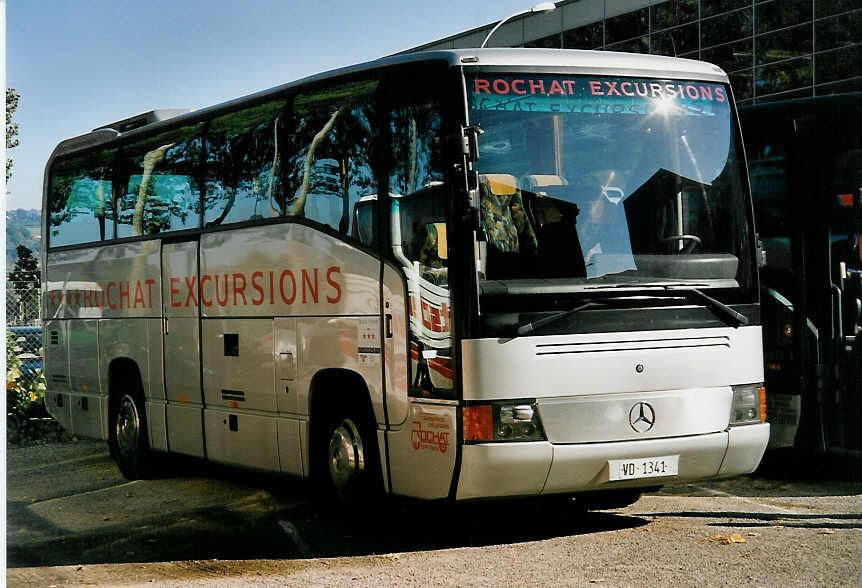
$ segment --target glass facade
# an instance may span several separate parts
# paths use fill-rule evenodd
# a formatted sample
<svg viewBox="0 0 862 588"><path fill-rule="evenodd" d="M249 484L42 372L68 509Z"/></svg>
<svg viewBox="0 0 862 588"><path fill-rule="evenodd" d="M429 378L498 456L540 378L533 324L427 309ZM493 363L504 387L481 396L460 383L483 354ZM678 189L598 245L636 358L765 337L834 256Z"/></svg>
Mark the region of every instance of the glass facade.
<svg viewBox="0 0 862 588"><path fill-rule="evenodd" d="M516 20L522 28L522 47L589 49L659 54L705 60L720 66L729 74L737 101L742 104L862 90L862 0L565 0L558 3L555 14L559 14L559 32L548 31L546 15L541 33L533 32L532 18ZM465 47L470 32L417 49ZM496 22L485 27L488 31Z"/></svg>

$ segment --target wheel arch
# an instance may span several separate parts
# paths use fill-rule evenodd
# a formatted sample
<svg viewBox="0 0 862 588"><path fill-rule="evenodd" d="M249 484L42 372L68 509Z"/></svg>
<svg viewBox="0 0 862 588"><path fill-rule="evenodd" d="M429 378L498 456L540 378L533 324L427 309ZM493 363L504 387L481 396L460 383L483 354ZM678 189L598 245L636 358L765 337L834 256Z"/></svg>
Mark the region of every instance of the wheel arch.
<svg viewBox="0 0 862 588"><path fill-rule="evenodd" d="M123 382L133 382L138 385L134 391L140 396L141 401L146 402L142 376L140 367L136 361L127 357L117 357L112 359L108 367L107 376L108 415L112 415L117 406L119 393L123 389ZM110 428L110 416L107 424Z"/></svg>
<svg viewBox="0 0 862 588"><path fill-rule="evenodd" d="M312 456L317 448L315 444L321 442L320 435L320 427L326 424L326 415L332 413L338 406L352 409L365 418L376 429L378 425L371 398L370 390L364 378L358 373L349 369L337 368L328 368L319 371L313 376L309 388L309 407L310 427L308 456ZM312 477L315 472L311 471Z"/></svg>

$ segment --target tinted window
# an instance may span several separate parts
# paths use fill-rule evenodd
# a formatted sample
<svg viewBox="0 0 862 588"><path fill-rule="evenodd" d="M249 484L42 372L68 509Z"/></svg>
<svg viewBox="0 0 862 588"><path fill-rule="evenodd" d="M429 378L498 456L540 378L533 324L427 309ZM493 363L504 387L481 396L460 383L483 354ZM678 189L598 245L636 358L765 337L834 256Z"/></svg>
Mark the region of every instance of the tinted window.
<svg viewBox="0 0 862 588"><path fill-rule="evenodd" d="M563 36L564 42L564 48L575 49L589 49L600 48L603 43L603 30L602 23L598 22L573 29L565 31Z"/></svg>
<svg viewBox="0 0 862 588"><path fill-rule="evenodd" d="M370 104L378 83L369 81L343 85L297 96L285 121L288 131L284 137L284 153L282 193L285 201L284 212L286 216L303 218L323 224L348 235L357 234L352 225L357 217L352 212L361 199L377 193L372 161L378 128L376 111Z"/></svg>
<svg viewBox="0 0 862 588"><path fill-rule="evenodd" d="M279 100L219 117L211 121L207 133L205 220L207 226L262 219L281 215L278 191L281 164L279 140L285 129L279 126L286 101Z"/></svg>
<svg viewBox="0 0 862 588"><path fill-rule="evenodd" d="M48 202L49 210L49 245L54 246L72 245L113 238L112 184L110 166L115 150L105 150L77 157L61 160L54 163L50 174Z"/></svg>
<svg viewBox="0 0 862 588"><path fill-rule="evenodd" d="M657 54L671 56L679 56L690 51L696 51L698 47L698 28L696 24L676 28L658 33L652 35L652 53Z"/></svg>
<svg viewBox="0 0 862 588"><path fill-rule="evenodd" d="M159 135L125 146L117 166L119 187L123 190L118 194L117 209L118 219L117 237L139 236L200 227L200 208L199 163L202 144L200 124Z"/></svg>
<svg viewBox="0 0 862 588"><path fill-rule="evenodd" d="M697 0L669 0L661 3L655 3L651 6L652 16L652 24L653 30L674 26L694 21L697 18L698 12Z"/></svg>

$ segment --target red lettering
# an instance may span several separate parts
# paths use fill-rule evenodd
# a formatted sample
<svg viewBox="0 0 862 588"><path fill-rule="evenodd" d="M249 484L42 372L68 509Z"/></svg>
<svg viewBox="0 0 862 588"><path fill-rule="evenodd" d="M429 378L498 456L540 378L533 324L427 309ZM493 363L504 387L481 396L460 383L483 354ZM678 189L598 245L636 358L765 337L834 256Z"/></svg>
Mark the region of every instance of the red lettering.
<svg viewBox="0 0 862 588"><path fill-rule="evenodd" d="M116 305L112 303L110 293L112 288L116 286L116 282L111 281L107 285L105 292L105 296L107 304L110 309L116 309Z"/></svg>
<svg viewBox="0 0 862 588"><path fill-rule="evenodd" d="M87 307L92 307L93 305L92 296L93 298L93 291L91 290L85 290L83 295L84 301L84 306Z"/></svg>
<svg viewBox="0 0 862 588"><path fill-rule="evenodd" d="M341 298L342 293L340 285L333 279L332 275L341 272L340 268L336 266L333 266L327 269L326 277L328 284L336 291L336 295L331 297L327 295L327 302L331 304L336 304Z"/></svg>
<svg viewBox="0 0 862 588"><path fill-rule="evenodd" d="M534 80L530 79L528 83L529 85L530 93L534 95L538 93L539 94L545 94L544 84L543 80Z"/></svg>
<svg viewBox="0 0 862 588"><path fill-rule="evenodd" d="M620 84L620 88L622 92L625 96L630 96L628 97L634 96L634 92L631 90L632 84L632 83L628 81L625 81ZM628 85L629 90L625 89Z"/></svg>
<svg viewBox="0 0 862 588"><path fill-rule="evenodd" d="M293 304L296 298L296 282L294 274L289 270L282 270L279 281L279 289L282 300L289 305ZM289 276L292 284L291 296L289 298L285 295L284 282L286 276Z"/></svg>
<svg viewBox="0 0 862 588"><path fill-rule="evenodd" d="M234 306L238 305L237 299L238 295L241 295L243 300L243 305L247 305L247 301L245 293L246 281L244 274L240 273L233 273L233 302Z"/></svg>
<svg viewBox="0 0 862 588"><path fill-rule="evenodd" d="M219 305L223 307L227 305L228 301L228 275L224 275L224 295L223 299L220 295L219 286L219 277L217 274L215 277L216 301Z"/></svg>
<svg viewBox="0 0 862 588"><path fill-rule="evenodd" d="M270 304L273 305L275 304L274 299L274 274L271 270L269 273L269 286L270 300Z"/></svg>
<svg viewBox="0 0 862 588"><path fill-rule="evenodd" d="M212 306L212 299L207 300L204 296L204 285L207 281L211 281L212 277L209 275L202 275L200 282L200 301L204 306L208 307Z"/></svg>
<svg viewBox="0 0 862 588"><path fill-rule="evenodd" d="M604 95L601 89L601 81L590 81L589 86L591 95Z"/></svg>
<svg viewBox="0 0 862 588"><path fill-rule="evenodd" d="M516 79L511 82L511 88L513 93L520 95L524 95L528 92L524 88L524 80L520 79Z"/></svg>
<svg viewBox="0 0 862 588"><path fill-rule="evenodd" d="M697 87L692 85L688 85L684 88L689 99L695 100L699 98L699 93Z"/></svg>
<svg viewBox="0 0 862 588"><path fill-rule="evenodd" d="M635 92L638 96L645 97L649 96L648 95L647 83L637 83L637 81L634 85Z"/></svg>
<svg viewBox="0 0 862 588"><path fill-rule="evenodd" d="M130 308L130 287L129 282L122 282L119 284L120 296L120 308ZM125 305L122 303L125 298Z"/></svg>
<svg viewBox="0 0 862 588"><path fill-rule="evenodd" d="M550 95L557 93L564 96L565 92L562 86L559 81L553 79L548 93Z"/></svg>
<svg viewBox="0 0 862 588"><path fill-rule="evenodd" d="M101 283L97 283L98 290L94 291L94 303L96 307L102 308L105 304L105 300L104 289ZM98 297L101 293L101 298Z"/></svg>
<svg viewBox="0 0 862 588"><path fill-rule="evenodd" d="M663 88L661 84L657 83L650 83L649 85L652 97L661 96Z"/></svg>
<svg viewBox="0 0 862 588"><path fill-rule="evenodd" d="M493 89L495 93L504 95L510 93L510 89L509 85L507 81L503 79L495 79L492 84Z"/></svg>
<svg viewBox="0 0 862 588"><path fill-rule="evenodd" d="M572 80L563 80L562 83L566 88L569 96L574 94L574 90L575 82Z"/></svg>
<svg viewBox="0 0 862 588"><path fill-rule="evenodd" d="M675 86L672 84L666 84L665 87L665 92L668 96L672 97L676 97L677 93Z"/></svg>
<svg viewBox="0 0 862 588"><path fill-rule="evenodd" d="M313 272L314 277L312 281L307 270L302 268L301 272L302 284L302 302L304 305L307 301L306 293L309 292L311 295L313 303L318 303L318 294L319 290L318 277L318 269L314 267ZM308 289L305 288L307 284Z"/></svg>
<svg viewBox="0 0 862 588"><path fill-rule="evenodd" d="M251 280L252 286L259 294L260 298L252 298L252 304L257 306L262 304L265 298L265 294L262 286L258 283L258 279L263 278L263 273L259 271L252 273L252 278Z"/></svg>
<svg viewBox="0 0 862 588"><path fill-rule="evenodd" d="M180 307L182 303L175 299L175 295L179 295L179 289L174 286L180 283L180 279L175 277L170 277L169 280L170 306L173 307Z"/></svg>
<svg viewBox="0 0 862 588"><path fill-rule="evenodd" d="M485 79L476 79L474 82L474 92L477 94L482 93L486 93L491 94L489 81Z"/></svg>
<svg viewBox="0 0 862 588"><path fill-rule="evenodd" d="M702 99L706 100L713 101L713 97L712 88L708 86L700 86L700 94Z"/></svg>
<svg viewBox="0 0 862 588"><path fill-rule="evenodd" d="M616 88L618 82L612 81L605 81L605 85L607 88L607 95L610 96L614 95L621 96L620 92Z"/></svg>
<svg viewBox="0 0 862 588"><path fill-rule="evenodd" d="M144 282L148 287L148 298L149 302L148 307L151 308L153 307L152 292L152 286L153 286L155 282L156 281L152 279L148 279Z"/></svg>
<svg viewBox="0 0 862 588"><path fill-rule="evenodd" d="M196 281L194 276L185 276L184 279L187 290L187 295L183 306L189 307L189 301L191 300L193 306L198 306L198 302L195 293Z"/></svg>
<svg viewBox="0 0 862 588"><path fill-rule="evenodd" d="M715 96L717 101L722 103L726 101L726 97L725 93L724 88L720 87L716 87L715 90Z"/></svg>
<svg viewBox="0 0 862 588"><path fill-rule="evenodd" d="M133 307L138 309L139 303L141 307L145 307L145 302L142 285L139 279L136 283L134 302Z"/></svg>

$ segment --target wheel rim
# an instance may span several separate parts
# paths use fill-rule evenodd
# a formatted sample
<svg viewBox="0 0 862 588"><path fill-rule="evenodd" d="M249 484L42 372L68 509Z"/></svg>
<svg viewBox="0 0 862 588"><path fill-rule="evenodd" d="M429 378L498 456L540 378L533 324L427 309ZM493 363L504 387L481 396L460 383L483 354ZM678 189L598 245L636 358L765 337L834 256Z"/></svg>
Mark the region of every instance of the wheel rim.
<svg viewBox="0 0 862 588"><path fill-rule="evenodd" d="M135 401L130 396L126 395L121 400L117 416L116 427L116 435L118 447L122 455L127 457L133 455L138 446L140 431L140 420L138 410Z"/></svg>
<svg viewBox="0 0 862 588"><path fill-rule="evenodd" d="M356 480L363 472L365 467L364 450L360 434L356 426L351 419L346 419L333 431L329 446L329 460L330 476L336 489L341 492L349 491Z"/></svg>

